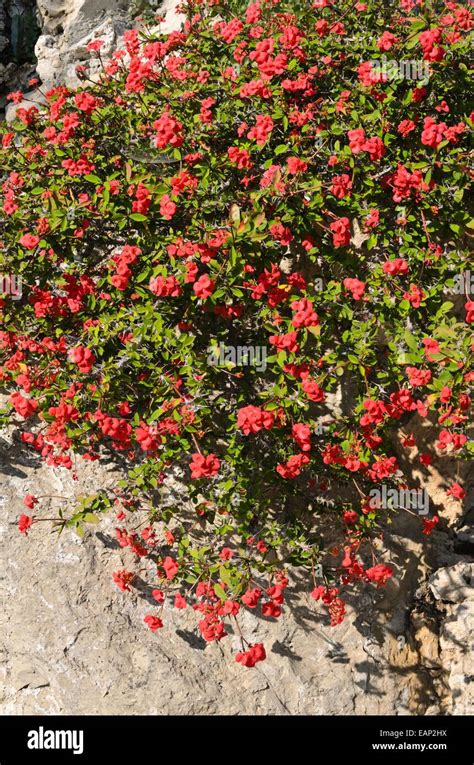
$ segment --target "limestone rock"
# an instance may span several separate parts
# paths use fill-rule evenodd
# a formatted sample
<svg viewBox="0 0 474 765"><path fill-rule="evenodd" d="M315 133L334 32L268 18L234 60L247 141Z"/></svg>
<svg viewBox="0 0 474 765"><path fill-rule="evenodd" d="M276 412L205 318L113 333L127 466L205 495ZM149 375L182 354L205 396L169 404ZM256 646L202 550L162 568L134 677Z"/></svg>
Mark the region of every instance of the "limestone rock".
<svg viewBox="0 0 474 765"><path fill-rule="evenodd" d="M63 83L69 87L76 87L80 82L76 75L76 65L92 63L91 75L95 74L101 66L98 59L91 59L86 47L91 40L100 39L104 41L104 55L105 59L117 46L119 37L126 29L132 27L132 21L126 10L127 3L123 0L72 0L65 2L39 0L38 5L42 22L42 34L36 43L37 71L46 89Z"/></svg>
<svg viewBox="0 0 474 765"><path fill-rule="evenodd" d="M99 76L102 70L102 65L121 44L124 31L134 26L131 10L131 0L37 0L38 16L42 32L35 45L36 73L42 81L42 92L62 84L74 89L81 84L76 72L77 66L86 66L89 78L93 80ZM176 12L177 0L165 0L159 6L159 12L166 15L166 20L156 28L163 32L168 32L179 29L184 19L183 15ZM86 46L89 42L100 39L104 42L101 51L101 60L95 56L91 56ZM38 103L42 101L42 94L36 90L25 93L27 100ZM13 121L17 108L11 104L6 107L6 120ZM0 78L2 74L1 53L2 17L0 12Z"/></svg>
<svg viewBox="0 0 474 765"><path fill-rule="evenodd" d="M461 603L465 601L474 601L474 563L465 562L461 562L451 567L439 569L430 579L428 584L436 599L453 603Z"/></svg>
<svg viewBox="0 0 474 765"><path fill-rule="evenodd" d="M234 661L239 637L231 635L219 644L205 644L196 627L196 614L190 609L178 612L165 604L165 628L153 635L142 621L150 609L148 590L142 585L131 594L120 593L113 584L111 572L127 564L127 553L115 544L113 516L90 530L82 540L67 529L58 539L48 523L35 523L27 539L17 532L17 518L23 510L22 499L27 493L68 497L92 493L96 487L115 484L117 469L112 464L78 463L76 482L68 471L41 466L35 457L24 457L6 429L0 441L0 493L3 497L0 556L0 596L3 606L0 616L0 708L4 714L83 713L190 714L382 714L439 713L438 698L417 665L416 654L390 662L389 637L382 626L403 600L405 609L417 569L411 569L404 584L383 595L369 586L343 624L331 629L319 606L309 597L307 583L292 583L289 602L280 621L268 620L246 612L241 623L248 640L265 642L269 660L248 671ZM51 500L52 507L58 508L58 500Z"/></svg>
<svg viewBox="0 0 474 765"><path fill-rule="evenodd" d="M104 43L101 53L102 60L106 60L119 45L124 31L133 26L130 0L38 0L39 13L42 24L42 34L37 43L35 51L38 60L37 69L39 76L46 87L64 84L73 88L81 84L75 72L78 65L87 65L92 80L101 71L102 65L98 58L91 58L86 46L91 40L101 39ZM175 10L178 0L166 0L160 6L159 11L166 14L166 22L160 26L161 31L168 32L179 28L183 19Z"/></svg>

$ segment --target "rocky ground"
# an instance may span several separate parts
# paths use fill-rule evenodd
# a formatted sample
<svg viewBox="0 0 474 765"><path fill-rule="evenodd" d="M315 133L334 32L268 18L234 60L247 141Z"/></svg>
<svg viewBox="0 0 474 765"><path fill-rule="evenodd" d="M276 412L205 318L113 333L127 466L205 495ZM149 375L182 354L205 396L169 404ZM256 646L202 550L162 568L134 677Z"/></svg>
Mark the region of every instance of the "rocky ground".
<svg viewBox="0 0 474 765"><path fill-rule="evenodd" d="M125 596L115 588L110 573L128 561L114 540L113 518L91 528L82 540L67 530L59 539L48 523L35 524L28 539L19 534L16 526L25 493L71 498L115 482L117 467L79 462L77 482L65 469L50 469L22 453L12 429L4 429L0 437L0 493L2 500L0 579L1 616L0 708L3 713L270 714L464 714L473 713L474 566L472 562L472 526L465 522L461 533L455 534L446 517L431 539L421 538L418 519L403 520L390 536L388 558L398 575L386 592L369 588L350 610L346 622L331 629L317 604L309 598L307 582L293 581L289 606L278 623L247 615L243 627L254 642L264 641L269 660L248 671L233 661L237 641L232 635L220 644L206 644L198 634L194 613L165 609L165 628L153 635L142 622L149 608L146 588ZM51 499L52 508L60 506L61 499ZM436 495L435 475L429 479Z"/></svg>

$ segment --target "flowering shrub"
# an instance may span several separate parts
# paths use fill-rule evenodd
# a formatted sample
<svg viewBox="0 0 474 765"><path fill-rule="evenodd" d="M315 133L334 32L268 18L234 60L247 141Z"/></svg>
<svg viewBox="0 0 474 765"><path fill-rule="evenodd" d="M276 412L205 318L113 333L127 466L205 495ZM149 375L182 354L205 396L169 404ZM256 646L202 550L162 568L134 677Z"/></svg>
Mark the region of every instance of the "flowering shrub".
<svg viewBox="0 0 474 765"><path fill-rule="evenodd" d="M259 609L269 620L280 617L291 566L307 571L308 589L337 625L345 616L344 592L360 585L383 587L394 573L383 552L382 530L396 509L371 501L373 487L409 488L411 479L394 457L392 433L399 431L409 464L416 441L402 431L412 414L439 423L439 434L421 464L449 452L461 460L469 455L467 434L474 301L448 297L456 276L468 267L468 215L463 204L468 182L468 139L474 117L464 112L472 18L466 4L421 0L313 1L258 0L234 15L226 2L189 0L185 28L164 36L156 25L130 30L98 81L74 92L60 86L49 92L44 109L19 101L14 125L1 127L2 209L1 253L5 270L23 277L22 300L5 295L1 301L0 378L10 400L2 418L17 423L23 444L54 466L73 470L72 454L95 461L116 452L129 463L128 477L115 488L81 500L76 508L58 507L56 525L82 531L108 509L116 513L118 544L129 551L129 566L113 573L114 584L125 594L133 589L137 567L145 568L156 606L144 619L152 632L166 626L166 603L197 611L199 629L206 641L220 640L241 609ZM265 365L210 364L209 355L222 344L268 348ZM429 76L421 82L387 76L373 63L386 51L396 60L413 57L426 63ZM44 517L44 499L28 494L18 530L27 536ZM187 482L188 502L160 503L161 491L174 476ZM249 645L244 636L236 660L248 668L266 657L263 644ZM431 532L439 518L420 518L420 534ZM455 482L445 501L464 497L464 489ZM100 56L101 41L93 42L90 56Z"/></svg>

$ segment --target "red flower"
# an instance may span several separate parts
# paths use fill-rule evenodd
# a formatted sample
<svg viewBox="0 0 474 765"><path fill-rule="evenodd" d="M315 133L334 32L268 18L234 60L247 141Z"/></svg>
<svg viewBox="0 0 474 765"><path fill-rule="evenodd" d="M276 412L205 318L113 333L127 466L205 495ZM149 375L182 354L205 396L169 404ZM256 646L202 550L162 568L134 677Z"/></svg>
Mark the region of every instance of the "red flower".
<svg viewBox="0 0 474 765"><path fill-rule="evenodd" d="M333 245L336 247L346 246L350 244L350 223L348 217L342 217L332 222L329 227L333 235Z"/></svg>
<svg viewBox="0 0 474 765"><path fill-rule="evenodd" d="M337 199L341 199L349 195L352 188L353 184L349 175L347 174L342 174L337 176L333 176L331 182L330 191Z"/></svg>
<svg viewBox="0 0 474 765"><path fill-rule="evenodd" d="M308 167L308 163L298 158L299 157L292 156L287 159L287 166L288 174L295 175L306 171Z"/></svg>
<svg viewBox="0 0 474 765"><path fill-rule="evenodd" d="M449 490L447 490L446 494L460 500L465 499L466 493L459 483L454 482L451 486Z"/></svg>
<svg viewBox="0 0 474 765"><path fill-rule="evenodd" d="M293 455L288 459L286 463L280 464L277 465L276 470L281 476L283 478L288 479L297 477L301 472L303 466L309 463L309 457L305 454L302 453L297 455Z"/></svg>
<svg viewBox="0 0 474 765"><path fill-rule="evenodd" d="M77 161L72 159L67 159L62 161L61 164L68 172L71 177L86 175L92 173L95 169L95 165L85 158L86 157L81 156Z"/></svg>
<svg viewBox="0 0 474 765"><path fill-rule="evenodd" d="M227 633L225 631L224 625L218 618L216 614L212 612L207 614L203 620L199 621L198 626L201 633L204 639L209 642L218 641L225 637Z"/></svg>
<svg viewBox="0 0 474 765"><path fill-rule="evenodd" d="M29 509L33 509L38 502L38 498L33 495L29 494L28 493L23 500L23 504Z"/></svg>
<svg viewBox="0 0 474 765"><path fill-rule="evenodd" d="M131 591L130 584L134 578L134 574L123 569L112 573L113 580L120 590L125 591Z"/></svg>
<svg viewBox="0 0 474 765"><path fill-rule="evenodd" d="M90 372L96 361L94 354L87 348L83 346L77 346L69 351L68 355L70 360L78 365L79 371L86 374Z"/></svg>
<svg viewBox="0 0 474 765"><path fill-rule="evenodd" d="M466 316L465 321L468 323L474 323L474 301L467 301L464 306L464 308L466 312Z"/></svg>
<svg viewBox="0 0 474 765"><path fill-rule="evenodd" d="M386 51L390 50L393 46L395 44L398 42L398 38L394 34L389 31L385 31L377 41L377 46L379 50Z"/></svg>
<svg viewBox="0 0 474 765"><path fill-rule="evenodd" d="M352 524L356 523L359 517L356 511L345 511L343 514L343 520L348 524Z"/></svg>
<svg viewBox="0 0 474 765"><path fill-rule="evenodd" d="M264 645L261 642L252 646L245 652L241 652L237 653L236 657L236 661L244 666L249 667L254 667L257 662L265 660L266 656Z"/></svg>
<svg viewBox="0 0 474 765"><path fill-rule="evenodd" d="M414 308L419 308L426 295L418 286L414 284L410 284L409 291L405 291L403 294L404 299L408 300Z"/></svg>
<svg viewBox="0 0 474 765"><path fill-rule="evenodd" d="M41 238L32 234L25 234L20 238L19 243L27 249L32 250L37 246Z"/></svg>
<svg viewBox="0 0 474 765"><path fill-rule="evenodd" d="M401 274L406 274L408 271L408 265L407 261L402 258L397 258L385 262L382 267L384 272L385 273L393 276Z"/></svg>
<svg viewBox="0 0 474 765"><path fill-rule="evenodd" d="M302 386L303 389L309 399L316 402L320 402L325 400L325 393L317 383L313 380L308 377L303 381Z"/></svg>
<svg viewBox="0 0 474 765"><path fill-rule="evenodd" d="M362 128L359 128L348 131L349 145L350 150L353 154L357 154L364 150L366 139L365 132Z"/></svg>
<svg viewBox="0 0 474 765"><path fill-rule="evenodd" d="M315 587L311 593L311 597L317 601L321 599L324 604L328 607L331 619L331 626L335 626L344 620L345 612L345 604L343 600L338 597L339 592L338 588L330 588L320 585Z"/></svg>
<svg viewBox="0 0 474 765"><path fill-rule="evenodd" d="M21 514L18 523L18 528L20 533L27 536L27 532L34 520L29 516L25 514Z"/></svg>
<svg viewBox="0 0 474 765"><path fill-rule="evenodd" d="M294 315L292 319L292 325L298 328L303 327L311 327L319 325L319 319L317 314L313 309L313 305L311 301L306 298L301 298L303 299L291 303L291 307L294 312Z"/></svg>
<svg viewBox="0 0 474 765"><path fill-rule="evenodd" d="M103 47L104 43L104 41L99 39L100 40L96 40L89 42L86 46L89 51L98 51Z"/></svg>
<svg viewBox="0 0 474 765"><path fill-rule="evenodd" d="M26 419L35 414L38 409L38 402L32 399L28 399L22 396L20 393L17 392L10 395L10 400L16 412L22 417Z"/></svg>
<svg viewBox="0 0 474 765"><path fill-rule="evenodd" d="M159 629L163 627L163 623L160 618L153 615L148 615L144 617L144 621L152 632L156 632Z"/></svg>
<svg viewBox="0 0 474 765"><path fill-rule="evenodd" d="M250 405L239 409L237 417L237 427L242 430L245 435L249 435L251 433L256 433L263 428L268 430L274 427L275 418L273 413L255 406Z"/></svg>
<svg viewBox="0 0 474 765"><path fill-rule="evenodd" d="M401 135L405 137L416 128L415 122L411 120L407 119L399 123L397 130Z"/></svg>
<svg viewBox="0 0 474 765"><path fill-rule="evenodd" d="M239 613L240 609L240 605L236 602L231 600L226 600L224 604L219 611L219 615L231 615L235 616Z"/></svg>
<svg viewBox="0 0 474 765"><path fill-rule="evenodd" d="M179 593L178 592L175 596L174 606L179 609L183 609L187 607L187 603L184 597Z"/></svg>
<svg viewBox="0 0 474 765"><path fill-rule="evenodd" d="M434 149L436 149L443 139L444 133L447 127L447 126L444 122L438 123L430 117L426 117L424 120L424 128L422 132L421 139L422 144Z"/></svg>
<svg viewBox="0 0 474 765"><path fill-rule="evenodd" d="M92 94L85 92L80 92L75 95L75 101L77 108L86 113L90 115L97 105L97 100Z"/></svg>
<svg viewBox="0 0 474 765"><path fill-rule="evenodd" d="M347 291L351 292L353 299L357 301L361 299L364 293L365 289L365 283L356 278L346 278L343 283L344 287Z"/></svg>
<svg viewBox="0 0 474 765"><path fill-rule="evenodd" d="M434 353L440 353L441 350L438 342L431 338L423 338L424 352L426 357L431 363L434 359L431 354Z"/></svg>
<svg viewBox="0 0 474 765"><path fill-rule="evenodd" d="M311 431L310 427L304 424L300 423L292 425L292 435L296 442L299 447L303 452L311 450Z"/></svg>
<svg viewBox="0 0 474 765"><path fill-rule="evenodd" d="M248 589L241 598L242 601L247 607L252 609L256 607L262 595L262 590L258 588L254 588L252 589Z"/></svg>
<svg viewBox="0 0 474 765"><path fill-rule="evenodd" d="M167 220L171 220L177 209L177 205L170 199L169 195L165 194L160 198L160 212L163 217Z"/></svg>
<svg viewBox="0 0 474 765"><path fill-rule="evenodd" d="M166 556L162 563L162 566L165 572L166 578L171 581L176 575L178 573L179 567L178 563L174 559L169 556Z"/></svg>
<svg viewBox="0 0 474 765"><path fill-rule="evenodd" d="M154 140L156 148L164 148L169 145L178 148L182 145L184 139L182 133L183 125L166 111L159 119L153 122L153 127L156 131L156 135Z"/></svg>
<svg viewBox="0 0 474 765"><path fill-rule="evenodd" d="M191 479L198 479L202 477L211 477L218 473L220 466L220 460L213 454L205 455L198 453L192 454L192 462L190 463L191 475Z"/></svg>
<svg viewBox="0 0 474 765"><path fill-rule="evenodd" d="M386 151L384 144L381 138L377 137L372 137L367 140L364 146L364 150L368 152L371 160L375 161L381 159L385 155Z"/></svg>
<svg viewBox="0 0 474 765"><path fill-rule="evenodd" d="M440 29L434 28L420 33L419 42L423 50L423 59L430 61L439 61L443 59L445 53L444 48L439 45L442 40L442 34Z"/></svg>
<svg viewBox="0 0 474 765"><path fill-rule="evenodd" d="M260 147L264 146L272 131L274 125L272 117L269 115L257 115L256 120L256 125L248 131L247 136L250 140L255 140L258 146Z"/></svg>
<svg viewBox="0 0 474 765"><path fill-rule="evenodd" d="M242 169L251 167L252 163L250 160L250 155L248 151L244 149L240 149L237 147L230 147L228 150L228 155L231 162L237 165L238 169Z"/></svg>
<svg viewBox="0 0 474 765"><path fill-rule="evenodd" d="M282 245L287 246L293 241L294 237L290 229L284 226L281 223L270 225L270 231L273 237Z"/></svg>
<svg viewBox="0 0 474 765"><path fill-rule="evenodd" d="M423 526L422 533L428 536L432 533L434 529L439 522L439 518L436 514L432 519L423 519Z"/></svg>
<svg viewBox="0 0 474 765"><path fill-rule="evenodd" d="M139 427L135 429L135 438L144 451L156 451L161 443L161 438L158 434L156 426L150 426L143 422L141 422Z"/></svg>
<svg viewBox="0 0 474 765"><path fill-rule="evenodd" d="M393 570L388 566L381 564L379 564L366 570L365 573L366 577L371 581L376 583L378 587L385 585L389 578L393 577Z"/></svg>
<svg viewBox="0 0 474 765"><path fill-rule="evenodd" d="M194 283L193 288L196 295L201 299L206 299L212 295L215 289L215 283L208 275L204 274Z"/></svg>
<svg viewBox="0 0 474 765"><path fill-rule="evenodd" d="M430 382L432 375L431 370L422 370L415 367L406 367L405 371L409 379L410 384L415 387L420 386L426 385Z"/></svg>
<svg viewBox="0 0 474 765"><path fill-rule="evenodd" d="M156 295L160 297L176 297L180 295L182 291L180 286L175 277L176 276L157 276L159 277L152 278L149 283L149 289Z"/></svg>
<svg viewBox="0 0 474 765"><path fill-rule="evenodd" d="M280 350L286 350L292 353L298 352L299 348L297 341L297 332L290 332L283 335L273 335L268 338L271 344L276 346Z"/></svg>

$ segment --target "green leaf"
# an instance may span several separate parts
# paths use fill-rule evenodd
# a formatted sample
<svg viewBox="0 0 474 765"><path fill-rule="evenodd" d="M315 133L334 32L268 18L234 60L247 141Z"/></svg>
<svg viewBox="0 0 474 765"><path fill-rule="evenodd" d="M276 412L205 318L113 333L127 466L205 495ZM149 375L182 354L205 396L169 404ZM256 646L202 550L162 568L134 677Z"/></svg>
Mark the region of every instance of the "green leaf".
<svg viewBox="0 0 474 765"><path fill-rule="evenodd" d="M96 185L102 183L101 179L96 175L94 174L89 174L84 176L84 179Z"/></svg>
<svg viewBox="0 0 474 765"><path fill-rule="evenodd" d="M84 522L92 524L97 524L99 523L99 519L97 515L91 512L88 512L84 514L83 518Z"/></svg>
<svg viewBox="0 0 474 765"><path fill-rule="evenodd" d="M216 595L223 601L227 600L228 596L223 588L218 584L214 584L213 587Z"/></svg>
<svg viewBox="0 0 474 765"><path fill-rule="evenodd" d="M221 566L219 570L219 576L220 578L225 584L232 585L232 581L230 573L224 566Z"/></svg>

